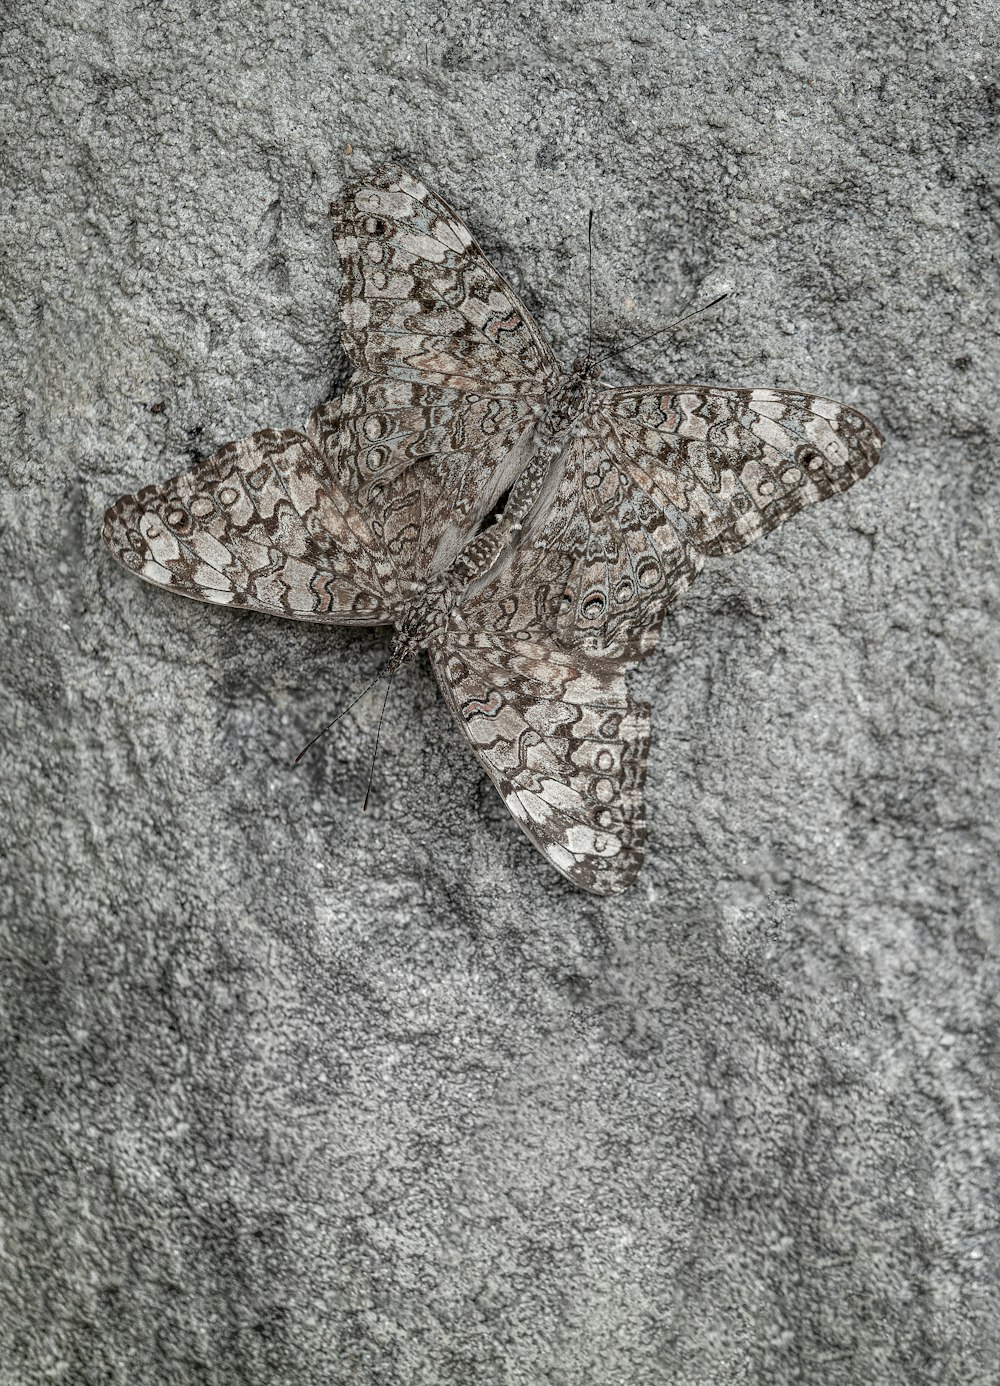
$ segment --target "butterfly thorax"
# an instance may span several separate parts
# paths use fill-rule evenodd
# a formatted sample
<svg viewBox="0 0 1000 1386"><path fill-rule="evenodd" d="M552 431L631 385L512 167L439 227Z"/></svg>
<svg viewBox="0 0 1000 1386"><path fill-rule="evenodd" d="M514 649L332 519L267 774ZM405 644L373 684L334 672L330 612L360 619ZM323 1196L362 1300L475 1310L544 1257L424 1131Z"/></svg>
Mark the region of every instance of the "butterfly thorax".
<svg viewBox="0 0 1000 1386"><path fill-rule="evenodd" d="M595 381L591 373L591 362L581 357L574 364L574 369L555 387L537 427L537 431L540 442L561 440L572 428L581 415L587 411L593 398L597 393Z"/></svg>
<svg viewBox="0 0 1000 1386"><path fill-rule="evenodd" d="M445 640L458 596L464 584L454 576L451 570L447 570L428 583L420 593L396 609L394 613L397 636L389 662L390 669L412 661L420 651Z"/></svg>

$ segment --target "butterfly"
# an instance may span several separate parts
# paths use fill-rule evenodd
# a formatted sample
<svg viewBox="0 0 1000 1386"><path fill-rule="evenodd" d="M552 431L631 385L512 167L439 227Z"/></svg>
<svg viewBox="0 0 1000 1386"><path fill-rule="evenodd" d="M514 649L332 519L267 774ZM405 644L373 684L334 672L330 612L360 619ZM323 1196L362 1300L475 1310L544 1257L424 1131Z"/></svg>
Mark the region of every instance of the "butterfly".
<svg viewBox="0 0 1000 1386"><path fill-rule="evenodd" d="M649 706L631 697L625 676L655 645L666 607L691 584L707 558L734 553L806 506L844 491L874 466L883 439L868 418L847 405L798 391L685 384L610 386L591 351L566 371L557 361L519 297L488 260L457 213L410 172L390 162L356 181L330 209L343 272L342 341L354 373L342 398L316 408L302 431L266 430L232 443L181 476L119 499L106 513L104 537L114 557L144 580L195 599L309 621L396 628L388 672L426 650L448 706L472 750L532 843L576 886L603 895L625 890L640 870L645 832L643 789L650 734Z"/></svg>

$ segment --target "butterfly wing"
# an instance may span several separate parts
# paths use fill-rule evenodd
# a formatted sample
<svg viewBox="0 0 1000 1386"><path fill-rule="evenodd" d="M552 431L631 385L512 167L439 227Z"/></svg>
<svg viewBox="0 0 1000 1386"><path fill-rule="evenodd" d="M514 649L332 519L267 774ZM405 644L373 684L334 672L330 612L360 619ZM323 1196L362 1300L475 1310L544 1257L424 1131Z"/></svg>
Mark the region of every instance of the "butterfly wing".
<svg viewBox="0 0 1000 1386"><path fill-rule="evenodd" d="M357 182L331 210L344 277L341 305L343 345L356 371L342 403L337 453L343 482L360 503L380 515L387 548L402 569L425 577L446 568L523 467L528 432L560 370L519 297L484 256L459 216L414 176L389 163Z"/></svg>
<svg viewBox="0 0 1000 1386"><path fill-rule="evenodd" d="M187 473L119 499L106 513L103 538L114 556L130 571L152 583L193 599L305 620L381 625L392 620L391 603L408 593L368 521L348 494L331 478L329 464L317 445L323 423L330 421L330 405L313 415L305 433L266 430L226 445Z"/></svg>
<svg viewBox="0 0 1000 1386"><path fill-rule="evenodd" d="M706 557L735 551L806 506L845 490L874 466L882 438L867 419L848 407L799 393L684 386L607 391L579 422L560 467L485 580L471 582L461 603L459 640L467 642L451 657L434 657L439 680L466 736L519 822L545 856L579 886L602 893L625 889L641 864L644 829L642 786L648 746L648 708L628 697L624 673L654 647L666 606L693 582Z"/></svg>
<svg viewBox="0 0 1000 1386"><path fill-rule="evenodd" d="M548 640L485 633L471 636L443 651L432 651L432 660L443 694L471 746L518 823L542 854L578 887L600 894L619 893L632 883L642 863L645 828L642 791L649 740L649 707L630 698L623 678L633 659L626 650L608 651L594 659L558 649Z"/></svg>
<svg viewBox="0 0 1000 1386"><path fill-rule="evenodd" d="M665 608L691 584L707 558L735 552L807 506L846 490L875 466L882 439L876 428L858 410L798 391L724 389L702 386L644 387L607 390L581 420L552 493L541 497L526 520L519 538L478 591L472 589L464 606L469 623L478 626L492 609L508 630L543 620L566 648L604 645L659 627Z"/></svg>
<svg viewBox="0 0 1000 1386"><path fill-rule="evenodd" d="M735 552L809 505L845 491L875 466L884 439L866 415L849 406L801 391L682 387L634 387L609 391L598 404L606 438L613 439L617 456L650 462L653 479L660 487L674 478L670 498L676 503L679 482L689 519L687 539L700 553L714 557Z"/></svg>

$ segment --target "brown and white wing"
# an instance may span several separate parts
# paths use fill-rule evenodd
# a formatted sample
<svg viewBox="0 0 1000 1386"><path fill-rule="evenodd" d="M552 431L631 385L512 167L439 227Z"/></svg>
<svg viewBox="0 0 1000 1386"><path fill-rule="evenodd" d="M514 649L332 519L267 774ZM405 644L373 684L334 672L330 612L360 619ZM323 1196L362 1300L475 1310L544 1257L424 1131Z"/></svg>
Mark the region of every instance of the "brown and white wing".
<svg viewBox="0 0 1000 1386"><path fill-rule="evenodd" d="M329 465L314 443L319 410L305 432L266 430L230 443L186 473L118 499L106 513L103 538L114 556L130 571L156 585L194 599L304 620L364 624L391 623L391 603L408 592L365 515L330 475Z"/></svg>
<svg viewBox="0 0 1000 1386"><path fill-rule="evenodd" d="M432 662L445 697L471 747L519 825L547 860L577 886L602 895L620 892L632 883L642 864L645 826L642 792L649 745L649 708L629 697L623 675L635 658L621 649L592 660L577 651L558 651L550 642L481 633L443 651L432 651Z"/></svg>
<svg viewBox="0 0 1000 1386"><path fill-rule="evenodd" d="M875 466L882 438L870 421L851 407L799 392L685 385L608 390L585 417L548 492L541 495L505 559L462 605L471 626L498 619L504 629L548 629L566 648L603 646L644 632L649 648L667 605L689 587L707 558L734 552L807 506L846 490Z"/></svg>
<svg viewBox="0 0 1000 1386"><path fill-rule="evenodd" d="M447 566L520 471L524 463L522 443L559 373L556 362L519 297L485 257L460 217L439 197L399 165L386 164L351 186L331 211L344 277L341 301L343 344L356 372L342 402L337 454L338 478L363 507L381 515L387 548L408 571L426 575Z"/></svg>
<svg viewBox="0 0 1000 1386"><path fill-rule="evenodd" d="M734 553L806 507L845 491L875 467L883 440L876 426L854 407L803 392L772 389L731 389L702 386L645 387L610 390L598 403L603 435L613 442L613 454L646 465L658 489L666 490L685 518L685 539L702 554L714 557Z"/></svg>

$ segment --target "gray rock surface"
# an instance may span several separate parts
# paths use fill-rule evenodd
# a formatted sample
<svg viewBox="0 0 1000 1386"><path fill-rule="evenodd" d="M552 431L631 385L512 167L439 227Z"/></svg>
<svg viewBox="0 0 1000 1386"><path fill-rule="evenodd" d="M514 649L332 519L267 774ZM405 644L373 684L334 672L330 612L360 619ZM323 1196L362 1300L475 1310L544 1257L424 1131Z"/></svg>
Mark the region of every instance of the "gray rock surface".
<svg viewBox="0 0 1000 1386"><path fill-rule="evenodd" d="M1000 1354L997 1107L998 733L996 275L991 253L995 7L987 4L505 4L455 11L447 4L15 3L3 39L2 596L3 1016L0 1151L0 1383L32 1383L630 1383L988 1383ZM339 275L325 210L344 182L344 142L365 161L400 156L459 208L567 360L585 339L587 209L595 208L598 328L617 341L655 330L695 293L732 289L726 305L620 360L621 377L798 385L858 404L887 432L882 464L866 482L704 575L674 611L636 686L655 702L648 860L636 890L612 901L580 896L531 850L462 746L424 666L396 681L369 814L360 813L378 707L359 703L297 773L288 759L381 665L388 639L200 608L132 581L102 550L99 521L109 500L261 425L296 425L344 380L334 307Z"/></svg>

